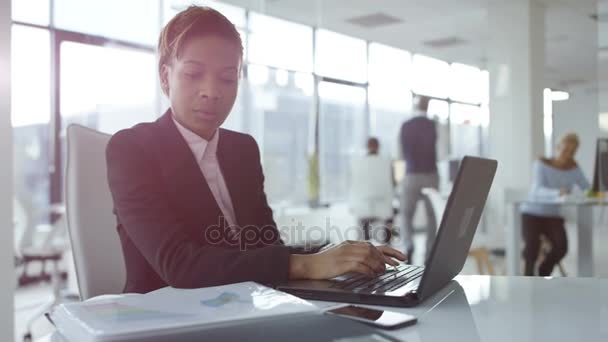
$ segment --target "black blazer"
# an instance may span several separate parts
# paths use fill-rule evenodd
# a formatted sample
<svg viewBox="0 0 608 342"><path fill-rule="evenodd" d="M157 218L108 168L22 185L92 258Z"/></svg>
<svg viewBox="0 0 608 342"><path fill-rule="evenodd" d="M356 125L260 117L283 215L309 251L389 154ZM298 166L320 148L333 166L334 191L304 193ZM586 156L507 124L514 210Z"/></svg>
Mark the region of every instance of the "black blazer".
<svg viewBox="0 0 608 342"><path fill-rule="evenodd" d="M233 203L237 222L242 227L240 239L226 233L226 225L220 210L190 149L175 125L170 110L155 122L143 123L117 133L111 138L106 151L108 177L127 273L124 291L144 293L163 287L195 288L250 280L271 284L287 281L290 251L281 241L263 189L264 178L257 144L251 136L221 128L217 157Z"/></svg>

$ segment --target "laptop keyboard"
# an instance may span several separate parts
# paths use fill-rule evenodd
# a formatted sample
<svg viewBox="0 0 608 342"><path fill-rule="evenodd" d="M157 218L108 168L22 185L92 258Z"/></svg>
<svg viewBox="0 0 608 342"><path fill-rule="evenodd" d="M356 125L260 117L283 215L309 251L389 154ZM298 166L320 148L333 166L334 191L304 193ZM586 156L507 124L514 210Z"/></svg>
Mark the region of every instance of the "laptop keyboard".
<svg viewBox="0 0 608 342"><path fill-rule="evenodd" d="M387 271L383 274L373 278L363 274L358 273L354 273L338 281L330 287L356 292L364 292L368 293L375 292L387 292L400 287L422 276L424 269L423 267L408 265L400 265L395 267L387 268Z"/></svg>

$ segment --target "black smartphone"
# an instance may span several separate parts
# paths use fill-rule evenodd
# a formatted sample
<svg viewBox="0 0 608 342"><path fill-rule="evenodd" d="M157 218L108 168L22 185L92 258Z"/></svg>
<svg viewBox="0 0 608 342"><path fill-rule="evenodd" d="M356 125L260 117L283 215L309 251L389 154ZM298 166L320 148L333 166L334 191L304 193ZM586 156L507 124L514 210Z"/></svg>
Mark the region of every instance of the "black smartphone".
<svg viewBox="0 0 608 342"><path fill-rule="evenodd" d="M347 305L325 311L325 314L335 315L367 323L385 329L391 329L413 325L417 322L417 318L411 315L387 310L382 310L353 305Z"/></svg>

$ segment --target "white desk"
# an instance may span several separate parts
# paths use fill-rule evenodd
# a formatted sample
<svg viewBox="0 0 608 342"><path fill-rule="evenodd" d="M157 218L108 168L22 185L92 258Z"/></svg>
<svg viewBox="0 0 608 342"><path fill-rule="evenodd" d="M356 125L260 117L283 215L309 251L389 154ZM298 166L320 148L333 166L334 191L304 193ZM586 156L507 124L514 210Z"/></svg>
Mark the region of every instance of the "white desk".
<svg viewBox="0 0 608 342"><path fill-rule="evenodd" d="M411 342L419 341L424 342L446 341L455 342L487 342L516 341L520 342L563 341L608 341L608 279L580 278L559 278L547 279L539 277L467 276L460 276L455 279L458 283L447 287L430 300L415 308L406 308L382 307L386 309L412 314L418 317L419 321L415 326L384 332L401 340ZM326 307L327 303L315 302Z"/></svg>
<svg viewBox="0 0 608 342"><path fill-rule="evenodd" d="M548 202L542 204L554 205L558 206L562 209L567 208L576 208L577 232L577 262L578 276L583 277L592 277L594 273L593 248L593 208L599 206L608 204L607 202L595 200L584 200L580 201ZM515 202L512 209L513 219L512 224L507 226L506 237L507 241L506 257L507 261L507 275L521 275L521 265L520 267L522 249L521 245L522 237L521 232L522 228L520 207L524 202Z"/></svg>
<svg viewBox="0 0 608 342"><path fill-rule="evenodd" d="M381 330L386 334L407 342L444 342L489 342L516 341L520 342L567 341L604 342L608 340L608 279L584 278L561 278L549 279L538 277L458 276L455 281L418 307L412 308L383 307L388 309L416 315L419 321L416 325L392 331ZM59 337L51 335L41 341L63 341ZM336 303L314 302L322 307L329 307Z"/></svg>

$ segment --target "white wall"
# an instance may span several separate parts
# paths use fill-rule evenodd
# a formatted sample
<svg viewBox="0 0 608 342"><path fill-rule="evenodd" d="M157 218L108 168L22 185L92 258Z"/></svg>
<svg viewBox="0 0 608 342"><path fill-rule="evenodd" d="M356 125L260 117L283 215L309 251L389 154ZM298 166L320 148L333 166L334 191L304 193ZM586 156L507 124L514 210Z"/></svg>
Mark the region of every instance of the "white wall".
<svg viewBox="0 0 608 342"><path fill-rule="evenodd" d="M576 158L579 164L590 181L593 174L595 147L596 149L596 140L600 135L598 115L599 111L598 96L595 91L590 91L589 87L570 89L570 99L566 101L553 102L553 133L555 145L565 133L573 132L579 135L581 142Z"/></svg>
<svg viewBox="0 0 608 342"><path fill-rule="evenodd" d="M13 322L14 318L13 299L14 277L13 259L12 212L12 134L10 119L10 11L11 0L0 0L0 166L0 274L3 279L0 283L0 339L4 341L13 341Z"/></svg>

